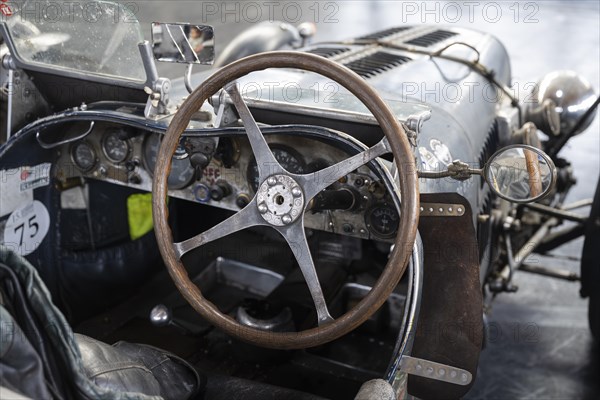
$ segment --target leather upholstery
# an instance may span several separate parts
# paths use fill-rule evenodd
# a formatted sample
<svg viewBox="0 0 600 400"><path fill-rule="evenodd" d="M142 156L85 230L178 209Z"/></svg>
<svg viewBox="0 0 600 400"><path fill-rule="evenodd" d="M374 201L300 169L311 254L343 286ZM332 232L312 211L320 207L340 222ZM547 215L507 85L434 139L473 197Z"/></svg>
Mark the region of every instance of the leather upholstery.
<svg viewBox="0 0 600 400"><path fill-rule="evenodd" d="M47 385L39 384L45 380L41 359L35 349L27 339L23 331L16 323L8 311L2 306L0 306L0 384L5 388L9 390L15 391L22 395L32 398L41 399L51 398ZM25 372L29 379L22 379ZM0 397L1 398L11 399L13 397Z"/></svg>
<svg viewBox="0 0 600 400"><path fill-rule="evenodd" d="M97 385L114 391L137 392L153 396L160 396L166 400L179 400L191 398L198 389L200 381L199 375L187 362L174 355L150 346L123 342L119 342L111 346L83 335L75 334L77 343L82 356L85 371L89 379Z"/></svg>
<svg viewBox="0 0 600 400"><path fill-rule="evenodd" d="M48 399L52 398L86 400L131 400L188 399L194 396L200 385L200 380L195 370L184 361L171 354L153 347L120 342L112 347L93 339L74 334L64 317L52 303L47 289L35 270L27 261L0 245L0 370L0 382L5 389L36 399Z"/></svg>

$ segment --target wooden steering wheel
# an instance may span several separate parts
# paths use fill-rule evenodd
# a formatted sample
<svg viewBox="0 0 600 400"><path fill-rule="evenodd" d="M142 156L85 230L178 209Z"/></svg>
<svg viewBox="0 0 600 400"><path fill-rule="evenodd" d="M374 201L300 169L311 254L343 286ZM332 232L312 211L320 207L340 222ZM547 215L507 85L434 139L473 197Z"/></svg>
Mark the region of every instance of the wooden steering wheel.
<svg viewBox="0 0 600 400"><path fill-rule="evenodd" d="M201 316L230 335L254 345L279 349L298 349L320 345L338 338L356 328L372 316L387 299L398 283L406 268L416 236L419 212L418 184L414 159L405 131L378 93L356 74L345 67L322 57L306 53L284 51L263 53L238 60L218 70L201 84L183 103L173 118L160 147L153 180L153 214L159 248L171 276L181 294ZM401 209L398 234L386 267L369 293L353 308L337 319L331 317L326 304L305 235L303 215L311 199L334 182L375 158L392 151L400 176ZM302 175L289 173L277 162L258 126L238 90L235 80L252 72L269 68L295 68L320 74L341 84L357 97L373 114L385 136L378 144L339 163L316 172ZM306 281L317 311L318 326L299 332L274 332L255 329L241 324L222 312L206 298L190 279L181 260L184 254L202 245L246 228L259 225L272 227L283 236L294 254ZM168 223L167 182L171 167L171 159L192 116L206 100L222 88L227 92L244 126L258 165L260 183L256 194L247 206L229 218L203 233L182 242L175 243Z"/></svg>

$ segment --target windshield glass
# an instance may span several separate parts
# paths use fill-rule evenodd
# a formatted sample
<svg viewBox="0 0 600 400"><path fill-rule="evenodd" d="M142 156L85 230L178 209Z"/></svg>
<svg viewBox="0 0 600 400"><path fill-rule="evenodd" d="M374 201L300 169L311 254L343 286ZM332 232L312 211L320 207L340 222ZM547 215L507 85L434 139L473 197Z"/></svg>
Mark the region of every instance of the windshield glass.
<svg viewBox="0 0 600 400"><path fill-rule="evenodd" d="M58 2L47 0L28 0L13 9L13 14L5 20L18 56L24 63L30 64L45 65L53 69L67 69L98 75L145 81L145 73L137 44L143 40L139 24L132 10L123 5L107 1L80 2Z"/></svg>

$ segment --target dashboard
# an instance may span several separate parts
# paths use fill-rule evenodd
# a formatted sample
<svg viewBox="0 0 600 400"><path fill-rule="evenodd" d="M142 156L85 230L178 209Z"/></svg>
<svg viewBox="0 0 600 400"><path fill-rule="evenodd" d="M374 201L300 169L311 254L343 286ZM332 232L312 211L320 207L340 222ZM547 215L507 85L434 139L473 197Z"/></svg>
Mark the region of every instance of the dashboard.
<svg viewBox="0 0 600 400"><path fill-rule="evenodd" d="M250 145L242 129L236 134L228 134L217 137L183 136L172 160L172 167L168 180L169 196L236 212L250 203L259 185L257 165ZM98 122L85 138L63 145L57 149L56 180L65 187L80 184L88 179L104 181L150 192L152 188L152 180L162 136L161 132L149 131L109 122ZM364 166L341 178L313 199L305 216L305 227L360 238L392 242L397 233L399 217L389 192L380 176L368 166ZM309 137L299 127L286 132L265 134L266 139L278 162L289 172L299 174L314 172L343 160L352 155L328 142ZM193 152L199 146L203 147L203 153Z"/></svg>

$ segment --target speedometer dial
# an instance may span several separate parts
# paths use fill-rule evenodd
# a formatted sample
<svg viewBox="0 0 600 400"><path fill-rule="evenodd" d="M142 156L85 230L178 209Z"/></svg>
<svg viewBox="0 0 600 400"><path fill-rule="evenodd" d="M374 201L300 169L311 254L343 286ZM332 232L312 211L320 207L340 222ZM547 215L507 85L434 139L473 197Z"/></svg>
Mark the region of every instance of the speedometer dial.
<svg viewBox="0 0 600 400"><path fill-rule="evenodd" d="M271 150L275 158L284 169L289 172L295 174L301 174L306 173L306 165L301 155L293 149L284 145L275 144L270 146ZM257 163L254 157L248 165L247 175L248 183L252 188L256 192L260 184L259 179L259 173Z"/></svg>
<svg viewBox="0 0 600 400"><path fill-rule="evenodd" d="M189 185L194 177L195 172L184 148L180 145L176 150L172 160L171 171L167 181L169 189L181 189ZM153 174L156 163L161 139L159 134L149 134L144 143L144 163L148 171Z"/></svg>
<svg viewBox="0 0 600 400"><path fill-rule="evenodd" d="M102 142L102 147L105 154L108 159L116 163L122 162L126 160L128 156L130 151L130 147L129 142L125 139L120 139L118 131L113 131L106 134Z"/></svg>

